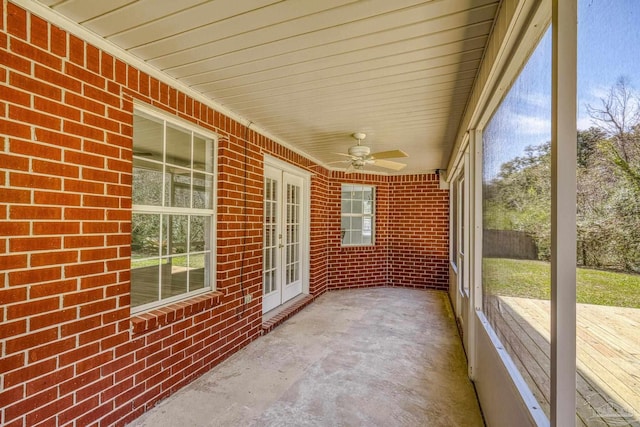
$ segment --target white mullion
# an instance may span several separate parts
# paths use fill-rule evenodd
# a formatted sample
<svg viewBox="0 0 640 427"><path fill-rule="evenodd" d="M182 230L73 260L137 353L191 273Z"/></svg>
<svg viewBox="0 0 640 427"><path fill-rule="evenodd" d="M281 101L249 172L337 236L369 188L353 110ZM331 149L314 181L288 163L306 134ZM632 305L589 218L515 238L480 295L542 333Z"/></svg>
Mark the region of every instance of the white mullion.
<svg viewBox="0 0 640 427"><path fill-rule="evenodd" d="M577 78L577 0L552 0L552 75L551 196L551 402L551 425L556 426L575 426L576 415L576 166L577 148L576 144Z"/></svg>

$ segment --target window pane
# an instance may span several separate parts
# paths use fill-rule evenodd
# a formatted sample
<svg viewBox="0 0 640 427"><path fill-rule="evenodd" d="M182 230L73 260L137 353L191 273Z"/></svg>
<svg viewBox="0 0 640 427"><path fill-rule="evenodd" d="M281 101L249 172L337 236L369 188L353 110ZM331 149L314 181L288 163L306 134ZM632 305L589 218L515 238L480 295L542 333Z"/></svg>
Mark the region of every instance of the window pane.
<svg viewBox="0 0 640 427"><path fill-rule="evenodd" d="M194 172L193 177L193 208L200 209L211 209L213 204L213 175L208 175Z"/></svg>
<svg viewBox="0 0 640 427"><path fill-rule="evenodd" d="M157 301L159 300L159 258L152 258L154 259L138 260L132 259L131 266L131 304L133 307Z"/></svg>
<svg viewBox="0 0 640 427"><path fill-rule="evenodd" d="M164 299L187 292L187 280L188 272L186 255L182 255L163 259L162 269L161 292L161 298Z"/></svg>
<svg viewBox="0 0 640 427"><path fill-rule="evenodd" d="M632 426L640 425L640 246L640 112L640 66L637 61L640 42L640 1L591 1L578 0L578 70L577 249L577 411L578 417L589 425Z"/></svg>
<svg viewBox="0 0 640 427"><path fill-rule="evenodd" d="M162 201L163 169L162 164L150 162L140 159L134 158L133 165L132 200L133 204L141 205L162 206Z"/></svg>
<svg viewBox="0 0 640 427"><path fill-rule="evenodd" d="M160 234L160 214L144 214L132 213L132 242L131 244L132 258L137 259L141 258L156 257L159 255Z"/></svg>
<svg viewBox="0 0 640 427"><path fill-rule="evenodd" d="M187 131L169 123L167 123L166 130L166 162L172 165L191 168L191 132Z"/></svg>
<svg viewBox="0 0 640 427"><path fill-rule="evenodd" d="M550 412L550 358L549 330L550 264L550 152L551 114L551 38L548 30L483 131L483 262L482 267L483 311L503 346L524 379L532 393L548 416ZM458 222L462 216L458 206ZM458 235L458 252L461 243Z"/></svg>
<svg viewBox="0 0 640 427"><path fill-rule="evenodd" d="M210 243L209 238L211 231L211 217L199 216L191 216L190 221L190 243L189 252L198 252L210 249Z"/></svg>
<svg viewBox="0 0 640 427"><path fill-rule="evenodd" d="M137 113L134 115L133 136L133 155L136 157L142 157L148 160L163 161L163 122L159 120L143 114Z"/></svg>
<svg viewBox="0 0 640 427"><path fill-rule="evenodd" d="M163 228L163 235L165 239L163 243L163 255L180 254L186 253L188 248L187 243L188 220L188 216L184 215L164 215Z"/></svg>
<svg viewBox="0 0 640 427"><path fill-rule="evenodd" d="M191 291L203 288L208 285L208 273L209 269L208 262L209 254L189 255L189 290Z"/></svg>
<svg viewBox="0 0 640 427"><path fill-rule="evenodd" d="M165 197L165 206L174 207L191 207L191 178L189 170L180 168L171 167L167 169L167 179L168 183L165 188L166 192Z"/></svg>
<svg viewBox="0 0 640 427"><path fill-rule="evenodd" d="M211 139L207 139L197 135L194 135L193 150L193 169L196 170L212 173L213 171L213 161L214 157L213 148L213 142Z"/></svg>

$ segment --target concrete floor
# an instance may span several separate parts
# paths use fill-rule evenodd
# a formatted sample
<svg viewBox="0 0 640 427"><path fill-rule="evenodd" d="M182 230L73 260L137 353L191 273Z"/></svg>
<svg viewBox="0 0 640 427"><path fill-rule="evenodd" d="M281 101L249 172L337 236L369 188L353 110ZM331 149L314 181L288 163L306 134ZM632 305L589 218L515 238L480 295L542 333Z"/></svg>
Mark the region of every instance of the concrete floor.
<svg viewBox="0 0 640 427"><path fill-rule="evenodd" d="M466 362L446 292L388 288L369 288L328 292L270 333L253 342L214 369L164 401L129 426L386 426L484 426L473 387L466 375Z"/></svg>

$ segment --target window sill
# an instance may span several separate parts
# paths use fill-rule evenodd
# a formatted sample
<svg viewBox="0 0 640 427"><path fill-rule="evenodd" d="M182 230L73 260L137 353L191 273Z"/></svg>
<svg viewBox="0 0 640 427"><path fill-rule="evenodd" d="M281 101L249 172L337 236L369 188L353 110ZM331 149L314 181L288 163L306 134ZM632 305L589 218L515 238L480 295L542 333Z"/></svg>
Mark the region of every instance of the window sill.
<svg viewBox="0 0 640 427"><path fill-rule="evenodd" d="M222 292L214 291L181 301L169 304L165 306L147 311L149 312L138 313L131 316L131 328L134 335L147 332L175 322L195 314L212 308L220 304L221 297L223 296Z"/></svg>

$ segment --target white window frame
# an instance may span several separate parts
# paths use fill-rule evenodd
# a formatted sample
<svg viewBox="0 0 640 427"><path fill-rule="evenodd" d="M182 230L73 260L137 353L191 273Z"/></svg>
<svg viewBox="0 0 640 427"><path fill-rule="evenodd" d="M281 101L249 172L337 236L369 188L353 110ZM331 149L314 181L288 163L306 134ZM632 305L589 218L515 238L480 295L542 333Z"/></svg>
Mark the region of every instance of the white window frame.
<svg viewBox="0 0 640 427"><path fill-rule="evenodd" d="M365 218L369 218L371 222L371 243L344 243L344 236L347 230L343 230L341 224L341 246L345 247L364 246L375 246L375 235L376 199L376 187L372 185L343 183L341 186L340 198L341 202L340 210L341 214L340 217L342 225L342 218L348 217L351 218L361 218L363 227L362 232L362 236L364 236L364 226ZM357 212L343 213L343 205L344 201L342 195L344 192L345 186L350 187L357 186L355 187L371 188L372 200L371 213L369 214L364 213L364 203L362 204L363 210L362 212Z"/></svg>
<svg viewBox="0 0 640 427"><path fill-rule="evenodd" d="M148 116L155 120L163 123L163 153L166 152L166 126L176 127L191 133L191 145L196 136L212 141L212 168L210 173L213 178L211 190L211 196L212 204L210 209L175 207L164 206L164 190L162 196L162 206L132 204L132 214L154 214L204 216L210 217L211 224L208 238L210 243L208 282L203 288L162 299L159 290L158 294L160 299L156 301L131 307L131 314L139 313L180 301L202 294L216 290L216 271L217 199L217 180L218 164L217 160L218 138L214 133L173 116L144 105L134 104L134 115ZM154 163L161 164L164 170L167 164L166 159L161 162L154 161ZM138 158L149 162L150 160L134 154L133 159ZM202 171L191 168L186 168L193 172L201 173ZM159 259L168 257L159 253ZM194 190L190 189L191 198ZM160 277L158 283L159 288L161 281ZM133 280L130 285L133 289Z"/></svg>

